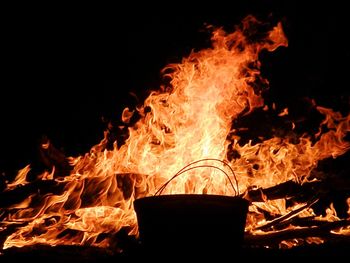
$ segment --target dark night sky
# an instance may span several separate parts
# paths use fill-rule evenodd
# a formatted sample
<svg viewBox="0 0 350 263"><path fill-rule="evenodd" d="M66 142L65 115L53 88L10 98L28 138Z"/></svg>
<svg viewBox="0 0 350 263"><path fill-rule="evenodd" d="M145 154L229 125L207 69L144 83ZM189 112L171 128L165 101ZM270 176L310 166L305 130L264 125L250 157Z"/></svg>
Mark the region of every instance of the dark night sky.
<svg viewBox="0 0 350 263"><path fill-rule="evenodd" d="M0 170L12 170L20 168L35 159L39 139L46 134L57 147L62 149L69 155L82 154L102 138L106 125L103 120L118 119L123 108L130 105L135 105L135 101L129 92L134 92L142 99L150 88L155 88L159 85L160 77L159 71L169 62L178 62L192 50L208 46L208 35L204 30L204 23L222 26L229 30L249 13L273 21L282 20L290 44L287 49L280 49L264 58L263 72L271 82L271 99L286 104L293 103L293 99L305 96L316 98L321 104L342 108L349 106L348 62L350 58L348 34L349 30L346 20L341 11L345 8L334 4L331 8L317 4L307 6L300 1L224 1L223 5L216 1L213 6L205 6L195 9L184 5L171 8L159 6L160 10L147 11L140 6L137 10L123 6L98 11L93 9L86 13L83 9L59 11L48 8L44 13L35 8L30 12L25 8L12 10L6 19L2 38L5 48L2 49L3 76L1 80L0 113L1 133Z"/></svg>

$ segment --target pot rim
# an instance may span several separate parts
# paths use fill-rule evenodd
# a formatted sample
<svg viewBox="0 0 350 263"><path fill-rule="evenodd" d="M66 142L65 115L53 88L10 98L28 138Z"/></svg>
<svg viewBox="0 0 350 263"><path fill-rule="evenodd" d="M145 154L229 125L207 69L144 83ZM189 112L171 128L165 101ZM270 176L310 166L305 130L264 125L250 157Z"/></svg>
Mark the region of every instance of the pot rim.
<svg viewBox="0 0 350 263"><path fill-rule="evenodd" d="M236 201L241 201L248 204L250 203L250 201L241 196L230 196L226 195L210 194L167 194L165 195L159 195L147 196L139 198L134 200L134 203L145 202L149 202L159 200L165 201L168 200L214 200L231 201L229 202Z"/></svg>

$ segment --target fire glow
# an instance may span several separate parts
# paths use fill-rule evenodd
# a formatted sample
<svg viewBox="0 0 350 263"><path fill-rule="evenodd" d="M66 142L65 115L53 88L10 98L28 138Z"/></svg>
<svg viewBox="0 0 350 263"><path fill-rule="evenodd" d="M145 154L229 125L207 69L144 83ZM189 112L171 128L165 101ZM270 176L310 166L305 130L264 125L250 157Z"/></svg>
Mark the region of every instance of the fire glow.
<svg viewBox="0 0 350 263"><path fill-rule="evenodd" d="M258 109L266 109L258 83L269 84L260 74L259 54L262 50L273 51L280 47L287 47L288 42L279 23L268 32L264 39L251 40L248 33L261 23L249 15L233 33L227 33L220 29L213 30L212 47L192 53L180 63L168 65L163 71L165 77L169 79L169 85L152 92L141 107L137 109L140 118L135 125L129 127L129 137L120 148L115 141L113 150L106 149L107 137L83 156L67 158L73 168L67 177L54 177L54 169L41 175L40 180L54 181L61 188L54 193L36 193L9 207L0 209L2 231L11 227L15 229L4 242L3 249L39 244L58 245L91 245L109 248L113 242L113 235L125 228L129 235L138 236L136 215L133 206L133 200L147 196L154 195L159 188L186 165L199 160L213 158L228 162L236 175L241 193L253 186L270 187L291 180L301 184L307 182L311 172L322 159L342 155L350 148L350 144L344 138L350 130L350 115L345 117L332 110L317 105L317 109L324 117L318 133L313 135L318 141L312 142L310 135L304 134L296 142L288 138L274 137L265 139L257 143L240 144L240 138L232 126L233 121ZM218 169L200 168L188 172L172 181L164 190L163 194L176 194L180 193L199 194L236 195L235 190ZM285 199L252 203L247 220L246 230L259 235L257 228L267 222L260 209L283 215L304 205L300 203L288 208ZM25 184L30 167L26 166L18 174L14 182L7 185L8 191ZM127 125L134 113L127 108L122 113L122 121ZM312 208L303 209L304 216L313 215ZM336 215L330 211L326 220L336 220ZM279 114L281 119L288 114L288 108ZM216 164L222 169L227 171L227 167ZM297 124L293 123L289 129L294 129ZM203 164L214 165L209 160ZM229 157L232 152L236 153L235 157ZM43 143L42 148L50 146Z"/></svg>

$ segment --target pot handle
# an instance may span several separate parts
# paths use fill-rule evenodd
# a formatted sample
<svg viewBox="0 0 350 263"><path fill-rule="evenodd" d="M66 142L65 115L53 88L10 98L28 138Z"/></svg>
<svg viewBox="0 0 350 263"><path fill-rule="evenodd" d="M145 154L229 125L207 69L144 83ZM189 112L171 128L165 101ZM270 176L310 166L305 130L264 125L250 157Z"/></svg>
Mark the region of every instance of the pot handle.
<svg viewBox="0 0 350 263"><path fill-rule="evenodd" d="M239 190L238 181L234 172L231 166L226 162L219 159L211 158L204 158L206 159L201 159L188 164L181 169L171 178L166 182L156 191L154 195L161 195L161 194L167 185L174 179L181 174L194 169L199 168L212 168L217 169L224 173L226 176L235 193L235 195L239 195ZM204 161L216 161L228 166L232 174L236 184L236 189L234 186L228 174L222 169L221 168L214 165L199 165L191 167L193 165Z"/></svg>

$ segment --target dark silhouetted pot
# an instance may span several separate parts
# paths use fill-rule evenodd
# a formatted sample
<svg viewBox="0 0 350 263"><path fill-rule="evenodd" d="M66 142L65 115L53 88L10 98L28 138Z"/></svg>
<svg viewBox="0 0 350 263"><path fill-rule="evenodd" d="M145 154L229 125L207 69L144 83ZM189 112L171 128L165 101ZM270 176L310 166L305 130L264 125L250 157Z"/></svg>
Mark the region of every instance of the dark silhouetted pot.
<svg viewBox="0 0 350 263"><path fill-rule="evenodd" d="M166 195L146 197L138 199L134 201L134 206L137 216L141 243L150 251L193 253L211 252L220 253L233 253L241 247L244 235L245 223L248 210L249 202L241 197L236 197L216 195L178 194L176 195Z"/></svg>

